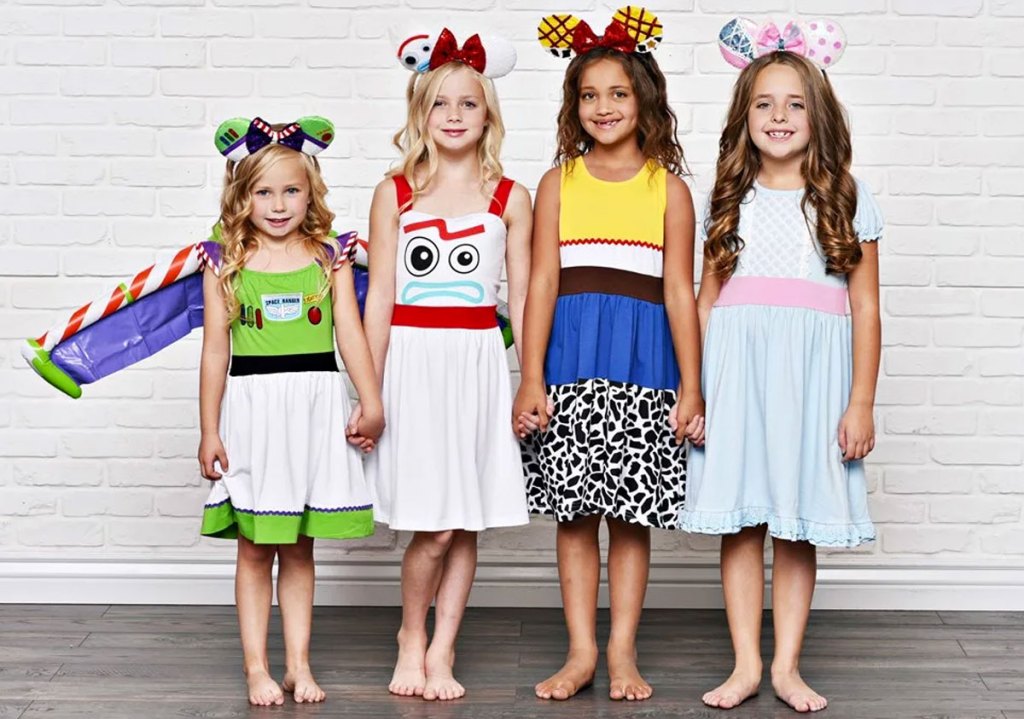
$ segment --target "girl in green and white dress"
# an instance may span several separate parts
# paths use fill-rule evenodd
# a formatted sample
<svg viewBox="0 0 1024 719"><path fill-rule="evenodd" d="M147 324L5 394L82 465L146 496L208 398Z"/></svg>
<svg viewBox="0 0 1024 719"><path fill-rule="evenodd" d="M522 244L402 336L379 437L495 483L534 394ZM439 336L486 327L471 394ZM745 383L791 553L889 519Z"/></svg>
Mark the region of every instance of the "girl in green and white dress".
<svg viewBox="0 0 1024 719"><path fill-rule="evenodd" d="M323 118L305 118L282 128L258 120L230 120L217 129L217 146L228 160L221 206L221 244L204 243L209 271L204 276L204 335L200 382L201 442L198 453L202 476L215 482L204 510L202 535L237 539L236 596L250 703L258 705L282 704L284 691L292 692L296 702L321 701L326 697L312 676L308 658L314 581L313 538L359 538L373 533L371 497L364 479L360 451L371 451L385 424L380 395L356 303L350 257L354 254L355 234L333 239L329 234L334 216L325 204L326 187L313 154L329 145L334 128ZM279 562L278 596L284 628L286 672L280 685L270 676L266 645L275 555ZM345 365L358 391L362 411L354 415L333 353L335 337Z"/></svg>

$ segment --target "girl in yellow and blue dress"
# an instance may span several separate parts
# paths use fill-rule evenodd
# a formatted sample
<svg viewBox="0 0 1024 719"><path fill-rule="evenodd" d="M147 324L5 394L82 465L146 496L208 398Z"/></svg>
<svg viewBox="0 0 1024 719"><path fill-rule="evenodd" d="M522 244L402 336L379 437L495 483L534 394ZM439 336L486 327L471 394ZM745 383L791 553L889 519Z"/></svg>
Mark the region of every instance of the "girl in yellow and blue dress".
<svg viewBox="0 0 1024 719"><path fill-rule="evenodd" d="M535 688L539 698L566 699L593 681L598 655L595 622L600 566L598 531L603 518L608 525L611 632L607 650L610 699L643 700L653 693L637 668L635 639L648 577L651 527L675 529L684 496L685 437L700 442L703 408L699 387L699 331L693 287L693 204L681 175L685 169L682 149L675 138L677 121L667 102L665 79L651 52L661 37L661 25L652 13L634 6L619 10L601 38L584 22L566 14L546 17L538 28L542 44L556 54L576 53L566 72L558 130L557 166L542 177L536 198L531 278L525 315L522 381L513 411L513 424L523 440L530 510L557 519L558 564L570 647L564 667Z"/></svg>

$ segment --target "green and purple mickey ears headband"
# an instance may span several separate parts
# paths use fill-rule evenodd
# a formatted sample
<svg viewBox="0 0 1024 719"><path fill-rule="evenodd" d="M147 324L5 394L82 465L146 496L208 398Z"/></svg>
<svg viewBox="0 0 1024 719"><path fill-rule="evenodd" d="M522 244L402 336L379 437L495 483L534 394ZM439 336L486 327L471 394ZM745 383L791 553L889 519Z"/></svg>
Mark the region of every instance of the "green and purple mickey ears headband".
<svg viewBox="0 0 1024 719"><path fill-rule="evenodd" d="M237 162L273 143L280 144L310 156L315 156L329 146L334 137L334 126L328 119L318 116L308 116L299 119L280 130L273 129L272 125L258 117L251 120L243 118L233 118L221 123L215 134L215 145L220 153L228 159Z"/></svg>

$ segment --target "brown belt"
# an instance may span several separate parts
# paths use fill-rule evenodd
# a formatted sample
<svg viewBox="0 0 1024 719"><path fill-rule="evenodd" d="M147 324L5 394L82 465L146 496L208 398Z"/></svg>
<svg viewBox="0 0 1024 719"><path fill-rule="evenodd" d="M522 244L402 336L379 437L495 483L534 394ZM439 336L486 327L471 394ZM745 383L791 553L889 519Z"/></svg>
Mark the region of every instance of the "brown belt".
<svg viewBox="0 0 1024 719"><path fill-rule="evenodd" d="M587 293L600 293L626 296L653 303L664 304L664 287L662 278L629 271L610 268L582 266L561 269L559 283L559 296Z"/></svg>

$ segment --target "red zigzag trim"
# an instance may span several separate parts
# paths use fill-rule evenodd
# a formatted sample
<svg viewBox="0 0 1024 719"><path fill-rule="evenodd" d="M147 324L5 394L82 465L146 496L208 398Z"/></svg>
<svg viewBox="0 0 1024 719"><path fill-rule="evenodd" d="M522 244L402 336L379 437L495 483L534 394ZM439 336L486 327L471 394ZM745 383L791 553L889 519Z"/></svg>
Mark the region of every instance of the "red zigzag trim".
<svg viewBox="0 0 1024 719"><path fill-rule="evenodd" d="M604 238L575 238L560 241L560 246L565 246L595 244L630 246L641 247L661 252L663 251L663 247L653 243L636 240Z"/></svg>

